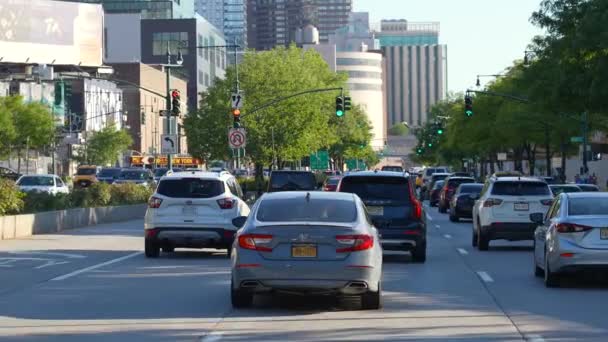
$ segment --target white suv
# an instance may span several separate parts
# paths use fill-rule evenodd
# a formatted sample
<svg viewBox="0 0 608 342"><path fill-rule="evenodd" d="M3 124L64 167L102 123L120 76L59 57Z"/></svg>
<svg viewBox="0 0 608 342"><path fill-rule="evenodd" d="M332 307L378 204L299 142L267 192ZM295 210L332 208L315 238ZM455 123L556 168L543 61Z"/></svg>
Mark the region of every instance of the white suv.
<svg viewBox="0 0 608 342"><path fill-rule="evenodd" d="M546 182L537 178L525 177L499 177L493 176L486 181L479 198L473 207L473 230L472 245L480 250L487 250L490 241L502 239L511 241L528 240L533 240L536 226L530 219L530 213L546 213L552 202L553 196Z"/></svg>
<svg viewBox="0 0 608 342"><path fill-rule="evenodd" d="M242 199L243 193L235 177L227 172L216 173L212 172L191 171L173 173L161 178L154 195L150 198L145 218L145 256L150 257L159 257L161 247L164 252L172 252L176 248L213 248L230 250L237 227L233 225L232 219L242 216L248 216L250 208Z"/></svg>

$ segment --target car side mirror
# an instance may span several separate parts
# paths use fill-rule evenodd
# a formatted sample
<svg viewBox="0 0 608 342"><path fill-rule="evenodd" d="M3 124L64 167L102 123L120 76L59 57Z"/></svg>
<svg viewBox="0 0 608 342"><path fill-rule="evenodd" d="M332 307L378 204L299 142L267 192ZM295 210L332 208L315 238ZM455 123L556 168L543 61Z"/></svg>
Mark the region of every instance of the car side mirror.
<svg viewBox="0 0 608 342"><path fill-rule="evenodd" d="M247 219L247 216L241 216L237 217L232 220L232 224L236 227L238 228L242 228L244 225Z"/></svg>
<svg viewBox="0 0 608 342"><path fill-rule="evenodd" d="M544 223L544 214L542 213L533 213L529 215L530 219L533 223L539 224L539 225Z"/></svg>

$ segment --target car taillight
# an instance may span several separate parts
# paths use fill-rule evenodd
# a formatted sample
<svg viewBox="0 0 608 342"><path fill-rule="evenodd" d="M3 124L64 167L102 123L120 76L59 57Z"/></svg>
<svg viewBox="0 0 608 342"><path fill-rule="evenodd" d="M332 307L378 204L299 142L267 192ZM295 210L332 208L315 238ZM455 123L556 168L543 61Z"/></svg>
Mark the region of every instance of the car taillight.
<svg viewBox="0 0 608 342"><path fill-rule="evenodd" d="M593 229L593 227L576 224L570 223L560 223L555 226L558 233L574 233L587 231Z"/></svg>
<svg viewBox="0 0 608 342"><path fill-rule="evenodd" d="M552 199L545 199L540 201L542 205L548 206L552 205L553 201Z"/></svg>
<svg viewBox="0 0 608 342"><path fill-rule="evenodd" d="M410 184L409 189L409 197L413 207L412 208L412 217L417 220L420 220L422 217L422 205L417 199L414 193L413 187Z"/></svg>
<svg viewBox="0 0 608 342"><path fill-rule="evenodd" d="M145 230L145 237L148 238L155 238L157 235L159 231L159 229L155 228L153 229L149 229Z"/></svg>
<svg viewBox="0 0 608 342"><path fill-rule="evenodd" d="M161 198L155 197L151 197L148 202L149 209L150 208L159 208L161 205L163 201Z"/></svg>
<svg viewBox="0 0 608 342"><path fill-rule="evenodd" d="M337 242L343 245L346 245L346 247L337 248L336 251L338 253L342 253L360 251L369 249L373 247L373 237L369 235L341 235L336 237Z"/></svg>
<svg viewBox="0 0 608 342"><path fill-rule="evenodd" d="M264 234L245 234L239 236L238 239L239 247L244 249L268 252L272 251L272 248L259 245L270 244L268 243L272 242L273 236Z"/></svg>
<svg viewBox="0 0 608 342"><path fill-rule="evenodd" d="M484 201L483 206L486 207L498 206L499 205L503 202L501 199L492 198L488 198L488 199Z"/></svg>
<svg viewBox="0 0 608 342"><path fill-rule="evenodd" d="M216 200L220 208L223 209L232 209L234 206L236 202L236 200L235 199L226 198L222 199Z"/></svg>

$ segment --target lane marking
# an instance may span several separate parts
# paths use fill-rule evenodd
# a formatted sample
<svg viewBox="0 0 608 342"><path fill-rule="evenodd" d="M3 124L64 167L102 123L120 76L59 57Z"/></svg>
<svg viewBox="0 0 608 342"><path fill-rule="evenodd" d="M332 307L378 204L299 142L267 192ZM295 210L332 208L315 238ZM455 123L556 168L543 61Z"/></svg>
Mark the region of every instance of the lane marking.
<svg viewBox="0 0 608 342"><path fill-rule="evenodd" d="M533 334L531 335L525 335L526 341L531 342L545 342L544 338L540 335Z"/></svg>
<svg viewBox="0 0 608 342"><path fill-rule="evenodd" d="M433 221L433 219L427 212L426 217L428 221Z"/></svg>
<svg viewBox="0 0 608 342"><path fill-rule="evenodd" d="M450 239L453 237L449 234L445 234L444 236L446 239Z"/></svg>
<svg viewBox="0 0 608 342"><path fill-rule="evenodd" d="M222 338L223 332L213 331L215 332L210 332L210 333L202 337L201 336L200 342L213 342L220 341Z"/></svg>
<svg viewBox="0 0 608 342"><path fill-rule="evenodd" d="M60 265L69 263L69 261L60 261L50 260L45 263L45 264L35 267L34 269L41 269L52 266Z"/></svg>
<svg viewBox="0 0 608 342"><path fill-rule="evenodd" d="M483 271L477 271L478 276L485 282L487 283L492 282L494 281L490 275L487 272Z"/></svg>
<svg viewBox="0 0 608 342"><path fill-rule="evenodd" d="M437 224L434 226L438 229L441 227L439 226L441 225Z"/></svg>
<svg viewBox="0 0 608 342"><path fill-rule="evenodd" d="M37 252L31 251L33 252L27 251L16 251L14 252L9 252L9 253L13 254L17 254L38 255L44 255L57 256L69 258L78 259L86 258L86 256L77 254L66 253L52 252Z"/></svg>
<svg viewBox="0 0 608 342"><path fill-rule="evenodd" d="M457 248L457 251L462 255L468 255L468 253L465 249L461 248Z"/></svg>
<svg viewBox="0 0 608 342"><path fill-rule="evenodd" d="M51 281L59 281L67 279L86 272L93 270L129 259L143 254L143 252L139 251L122 257L111 260L85 268L51 279Z"/></svg>

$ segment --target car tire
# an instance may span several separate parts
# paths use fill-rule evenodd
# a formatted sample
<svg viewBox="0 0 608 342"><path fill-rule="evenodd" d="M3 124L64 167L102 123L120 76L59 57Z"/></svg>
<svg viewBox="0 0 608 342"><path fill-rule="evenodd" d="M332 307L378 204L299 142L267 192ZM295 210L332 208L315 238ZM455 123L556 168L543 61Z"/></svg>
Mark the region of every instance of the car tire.
<svg viewBox="0 0 608 342"><path fill-rule="evenodd" d="M459 222L459 217L451 214L449 216L449 220L452 222Z"/></svg>
<svg viewBox="0 0 608 342"><path fill-rule="evenodd" d="M477 247L478 245L478 235L475 230L473 230L472 235L472 247Z"/></svg>
<svg viewBox="0 0 608 342"><path fill-rule="evenodd" d="M232 255L233 248L231 246L227 248L227 258L230 259Z"/></svg>
<svg viewBox="0 0 608 342"><path fill-rule="evenodd" d="M487 251L489 247L489 239L483 232L479 232L478 235L477 242L477 246L480 251Z"/></svg>
<svg viewBox="0 0 608 342"><path fill-rule="evenodd" d="M447 213L447 211L445 207L440 203L438 206L439 210L438 208L439 213Z"/></svg>
<svg viewBox="0 0 608 342"><path fill-rule="evenodd" d="M378 310L382 308L382 296L381 285L379 282L378 287L378 291L376 292L369 291L361 295L361 308L364 310Z"/></svg>
<svg viewBox="0 0 608 342"><path fill-rule="evenodd" d="M159 257L160 253L160 247L157 242L150 240L146 239L145 242L145 256L148 258L155 258Z"/></svg>
<svg viewBox="0 0 608 342"><path fill-rule="evenodd" d="M416 247L411 253L413 262L418 263L424 263L426 260L426 240L424 243Z"/></svg>
<svg viewBox="0 0 608 342"><path fill-rule="evenodd" d="M232 281L231 282L231 301L232 307L237 309L242 308L246 308L251 306L253 302L253 293L244 291L239 289L234 289Z"/></svg>
<svg viewBox="0 0 608 342"><path fill-rule="evenodd" d="M546 287L548 288L552 288L559 287L561 278L559 274L551 271L549 265L547 254L545 254L545 261L544 278L544 282Z"/></svg>
<svg viewBox="0 0 608 342"><path fill-rule="evenodd" d="M537 277L543 277L544 275L544 270L537 265L536 266L536 261L534 261L534 270L535 268L534 275Z"/></svg>
<svg viewBox="0 0 608 342"><path fill-rule="evenodd" d="M164 246L166 247L162 247L162 251L165 253L173 253L175 251L175 247L171 246Z"/></svg>

